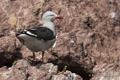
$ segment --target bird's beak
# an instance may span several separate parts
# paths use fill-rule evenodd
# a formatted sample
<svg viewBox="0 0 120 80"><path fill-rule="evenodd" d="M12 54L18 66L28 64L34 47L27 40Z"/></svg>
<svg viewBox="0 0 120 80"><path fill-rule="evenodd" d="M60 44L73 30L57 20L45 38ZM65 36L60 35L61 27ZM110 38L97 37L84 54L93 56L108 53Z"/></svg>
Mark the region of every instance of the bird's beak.
<svg viewBox="0 0 120 80"><path fill-rule="evenodd" d="M54 17L56 18L54 19L63 19L63 17L58 15Z"/></svg>

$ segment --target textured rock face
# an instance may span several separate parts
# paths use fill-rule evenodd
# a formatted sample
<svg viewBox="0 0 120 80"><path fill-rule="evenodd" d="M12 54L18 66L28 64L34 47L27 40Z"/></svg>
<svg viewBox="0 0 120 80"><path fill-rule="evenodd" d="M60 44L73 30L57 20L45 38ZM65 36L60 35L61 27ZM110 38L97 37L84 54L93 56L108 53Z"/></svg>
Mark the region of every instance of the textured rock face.
<svg viewBox="0 0 120 80"><path fill-rule="evenodd" d="M64 74L58 75L57 74L57 70L58 72L57 66L56 66L51 63L43 64L39 64L35 66L31 66L27 61L23 60L19 60L16 64L9 68L9 70L5 68L7 67L5 67L1 68L0 73L0 80L27 80L25 79L30 80L62 80L60 79L65 80L82 80L82 78L76 74L69 71L64 72Z"/></svg>
<svg viewBox="0 0 120 80"><path fill-rule="evenodd" d="M29 80L32 80L33 78L36 78L36 79L45 79L45 80L50 79L54 80L54 79L58 79L58 80L62 78L64 80L64 79L67 80L68 79L68 76L71 76L75 78L71 78L72 80L80 80L81 79L81 77L85 80L112 80L113 79L117 80L119 77L118 75L120 74L119 69L120 64L119 64L119 61L120 61L120 36L119 33L120 33L120 22L119 22L120 14L120 1L119 0L1 0L1 2L0 2L0 65L2 67L0 71L0 75L2 71L2 76L4 74L4 76L3 77L0 77L1 79L0 80L7 79L7 77L9 77L10 78L10 80L13 80L17 78L18 80L20 79L29 79ZM56 71L54 71L50 73L47 73L48 70L44 70L45 67L41 69L42 66L45 66L41 64L42 66L39 66L40 63L36 63L36 66L39 66L39 68L40 70L37 69L35 66L32 66L28 62L25 62L23 61L26 64L21 66L20 68L23 66L23 69L21 69L15 67L16 65L12 65L12 63L14 60L22 57L22 60L23 58L27 58L32 55L31 51L27 49L25 46L21 46L21 45L17 39L16 40L14 36L13 37L11 33L13 33L14 30L23 28L31 28L36 27L42 24L42 22L41 22L41 16L44 12L48 10L51 10L60 15L62 15L65 18L63 20L57 20L56 22L57 39L55 47L46 52L44 60L45 60L45 63L53 63L54 64L57 65L59 70L61 70L65 65L68 66L68 71L66 71L64 74L61 74L61 75L55 75L56 74ZM10 72L6 67L2 67L2 66L9 66L12 65L11 69L13 69L11 73ZM36 58L38 59L38 62L40 61L40 57L42 56L39 53L36 53ZM35 70L36 71L35 74L32 73L32 70ZM74 73L77 75L78 78L76 78L74 77ZM21 75L21 77L18 79L17 77L18 77L18 75ZM46 65L50 66L51 64L46 64ZM29 70L28 72L25 71L26 69ZM113 72L115 75L112 75ZM18 61L18 63L22 64ZM57 69L57 68L54 68L54 69ZM15 72L18 72L15 74ZM15 75L15 76L12 76L12 75ZM7 77L4 77L4 76L7 76ZM10 75L8 76L9 73ZM37 70L39 71L37 72ZM29 73L28 75L27 73ZM39 75L38 73L40 73ZM47 76L45 77L45 75ZM108 77L110 75L110 77ZM42 77L39 77L42 76ZM67 76L67 79L66 79Z"/></svg>
<svg viewBox="0 0 120 80"><path fill-rule="evenodd" d="M5 65L9 65L10 67L11 63L11 61L12 63L15 58L19 53L18 48L20 48L20 46L16 47L16 46L15 42L16 44L15 40L15 36L7 36L0 38L0 67Z"/></svg>
<svg viewBox="0 0 120 80"><path fill-rule="evenodd" d="M105 63L104 64L100 64L95 66L93 70L94 73L97 73L90 76L92 76L91 80L116 80L120 79L120 78L119 74L120 76L119 70L120 72L120 68L117 66L113 64L109 64Z"/></svg>

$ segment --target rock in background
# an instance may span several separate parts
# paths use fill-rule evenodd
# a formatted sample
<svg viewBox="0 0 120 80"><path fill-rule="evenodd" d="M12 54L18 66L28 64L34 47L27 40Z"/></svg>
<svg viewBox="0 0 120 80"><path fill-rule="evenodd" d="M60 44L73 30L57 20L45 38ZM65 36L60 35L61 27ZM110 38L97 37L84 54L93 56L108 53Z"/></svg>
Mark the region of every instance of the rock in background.
<svg viewBox="0 0 120 80"><path fill-rule="evenodd" d="M119 79L120 69L119 59L120 59L120 19L120 1L118 0L1 0L0 5L0 61L0 67L1 65L0 75L4 75L0 78L0 80L9 80L20 79L26 79L30 80L35 79L33 78L38 79L53 80L62 78L62 80L82 80L95 80L110 80L115 79L115 80ZM46 64L41 64L45 69L45 65L52 64L53 66L56 65L58 70L55 73L55 74L51 73L47 73L48 69L47 70L41 69L37 71L37 67L33 66L32 66L27 62L23 61L25 65L21 65L19 69L17 64L22 64L20 61L32 55L31 51L29 50L18 41L15 37L13 32L17 29L26 28L31 28L39 26L42 24L41 19L42 14L47 10L51 10L57 14L61 15L65 18L63 20L59 20L55 21L57 33L57 39L55 47L46 52L45 56L45 60ZM65 66L67 66L67 71L60 75L54 75ZM36 53L36 58L40 57L39 53ZM18 61L16 65L12 64L16 60ZM73 76L69 79L68 79L68 75ZM75 78L74 75L77 75L78 78ZM39 65L41 63L37 63L36 66ZM33 73L32 70L36 70ZM7 68L9 66L10 70ZM36 73L40 73L41 74L36 74ZM40 65L40 67L38 69L42 67ZM46 77L44 75L45 73ZM21 77L18 76L21 75ZM23 67L22 69L20 68ZM16 76L11 76L14 75Z"/></svg>

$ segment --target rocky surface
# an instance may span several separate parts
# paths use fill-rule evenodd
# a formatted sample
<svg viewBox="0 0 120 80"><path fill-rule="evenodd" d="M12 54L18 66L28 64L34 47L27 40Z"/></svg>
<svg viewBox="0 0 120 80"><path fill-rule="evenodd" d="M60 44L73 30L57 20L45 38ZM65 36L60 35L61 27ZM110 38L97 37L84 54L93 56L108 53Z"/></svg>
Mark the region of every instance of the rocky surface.
<svg viewBox="0 0 120 80"><path fill-rule="evenodd" d="M20 56L21 55L19 51L20 47L20 45L16 45L18 46L16 48L15 36L3 36L5 37L1 37L0 40L0 67L1 67L5 65L6 65L10 66L13 61L14 61L16 56L19 55Z"/></svg>
<svg viewBox="0 0 120 80"><path fill-rule="evenodd" d="M58 71L57 67L59 67L52 64L53 63L41 64L37 64L36 66L32 66L25 60L19 60L18 62L11 67L8 68L8 70L5 66L0 69L0 80L27 80L25 79L30 80L83 80L80 76L76 74L69 71L67 71L62 74L57 75Z"/></svg>
<svg viewBox="0 0 120 80"><path fill-rule="evenodd" d="M100 64L95 66L93 70L94 74L90 75L91 76L92 76L91 80L116 80L120 79L120 75L119 77L120 73L119 74L120 70L120 67L118 66L117 65L104 63L105 64Z"/></svg>
<svg viewBox="0 0 120 80"><path fill-rule="evenodd" d="M34 78L39 79L52 80L64 78L66 80L83 80L115 80L119 79L120 69L119 70L120 65L119 61L120 57L120 52L119 54L120 48L120 14L120 1L118 0L60 0L6 0L1 0L0 5L0 26L1 24L0 35L0 75L4 75L0 78L0 80L4 80L4 79L8 80L9 76L9 80L20 79L28 79L30 80ZM37 60L35 66L41 65L39 68L32 66L27 62L23 60L27 58L32 55L31 51L29 50L18 41L12 33L17 30L19 29L36 27L41 25L42 24L41 19L42 14L47 10L51 10L60 15L64 16L64 19L62 20L55 21L57 33L57 39L55 47L47 51L46 52L44 60L45 64L43 64L40 61L41 55L38 53L36 53L36 57L38 61ZM43 65L55 65L59 68L54 72L52 73L48 73L48 68L47 70L43 69L46 66ZM58 72L57 71L62 70L64 66L67 66L67 71L60 75L54 75ZM13 61L18 60L18 63L15 65L13 65ZM18 67L20 63L21 64L20 69L20 71ZM76 74L78 78L74 78ZM34 74L31 72L35 70ZM70 76L70 79L68 79L68 76ZM3 67L3 66L7 66L8 67ZM42 66L44 66L43 68L41 69ZM9 71L12 70L11 72ZM14 73L17 72L16 74ZM20 77L18 76L21 75Z"/></svg>

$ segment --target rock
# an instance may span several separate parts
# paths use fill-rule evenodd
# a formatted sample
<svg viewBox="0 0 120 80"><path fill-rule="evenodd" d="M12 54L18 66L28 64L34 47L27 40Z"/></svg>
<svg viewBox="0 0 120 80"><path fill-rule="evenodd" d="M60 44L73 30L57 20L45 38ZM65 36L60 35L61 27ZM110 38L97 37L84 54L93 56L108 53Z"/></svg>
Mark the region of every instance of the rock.
<svg viewBox="0 0 120 80"><path fill-rule="evenodd" d="M115 64L111 64L103 63L105 64L100 64L95 66L93 70L94 74L90 75L93 77L89 80L118 80L120 77L119 78L120 72L119 74L120 69L119 66L113 65Z"/></svg>
<svg viewBox="0 0 120 80"><path fill-rule="evenodd" d="M53 76L51 80L83 80L81 77L76 74L69 71L65 71L67 72L64 72L64 74L56 75Z"/></svg>
<svg viewBox="0 0 120 80"><path fill-rule="evenodd" d="M8 78L10 73L6 66L2 66L4 67L0 68L0 79L3 80Z"/></svg>
<svg viewBox="0 0 120 80"><path fill-rule="evenodd" d="M0 38L0 67L4 66L5 65L9 66L13 64L12 63L15 58L19 53L19 50L20 46L17 46L16 43L15 36L10 35L12 36L7 36Z"/></svg>
<svg viewBox="0 0 120 80"><path fill-rule="evenodd" d="M108 72L102 71L101 65L102 67L105 62L107 66L108 65L120 66L119 62L120 60L120 53L119 55L120 49L120 26L119 18L120 11L119 13L120 1L118 0L91 0L93 1L87 0L64 0L59 1L53 0L34 0L36 1L30 0L2 0L0 3L0 23L1 27L0 32L0 39L1 43L0 46L4 48L4 50L0 48L0 54L1 67L4 66L8 66L9 63L12 66L13 59L14 60L17 53L22 53L18 55L17 55L16 59L21 58L27 58L30 56L32 56L32 52L29 50L24 46L21 47L17 46L17 48L20 48L18 52L14 51L15 50L13 37L12 39L9 34L10 33L19 28L30 28L40 26L42 22L41 21L41 16L45 11L50 10L54 11L56 13L64 16L64 20L55 21L56 26L57 36L56 46L53 48L47 51L44 57L45 63L48 65L52 65L46 63L52 63L58 66L58 69L61 70L65 65L68 66L68 70L72 72L73 73L80 75L83 79L88 80L92 79L96 80L95 76L89 76L92 74L97 74L95 75L102 74L100 75L107 74ZM50 67L46 68L44 66L44 71L39 71L43 74L42 77L46 79L50 78L52 79L51 75L56 73L56 68L52 69L51 73L47 74L46 73ZM40 79L42 78L37 76L40 76L36 74L32 74L30 71L30 75L32 75L29 79L33 79L34 75L38 78L36 79ZM36 53L36 57L39 63L42 54ZM26 78L24 77L24 71L23 71L18 71L19 73L17 74L23 74L22 78ZM59 80L61 78L58 76L67 77L64 75L53 75L58 77ZM109 72L115 72L115 70L111 68ZM6 55L10 55L8 60L8 58L3 56ZM20 45L19 41L18 40L15 44ZM33 68L28 68L30 69L37 70L34 66ZM97 65L98 69L98 70L94 71L94 68L95 70ZM42 64L38 65L38 62L37 64L39 68ZM45 78L44 75L45 75L49 76ZM9 41L9 44L5 41ZM109 66L105 68L109 69ZM117 78L113 78L111 79L115 79ZM10 40L9 39L8 37L10 37Z"/></svg>
<svg viewBox="0 0 120 80"><path fill-rule="evenodd" d="M15 79L20 80L24 80L22 79L27 80L25 79L30 80L41 80L39 79L44 80L55 80L55 76L56 77L60 78L60 76L61 75L56 75L58 71L57 67L59 66L56 66L51 63L44 64L40 64L36 65L36 68L35 66L31 66L27 61L23 60L18 60L17 63L8 69L5 67L0 68L0 80L9 80L7 79L12 80L17 80ZM82 80L82 78L78 75L69 71L65 71L67 72L64 72L64 74L60 74L63 76L64 76L65 80L71 80L69 79L74 80ZM61 79L56 79L59 80Z"/></svg>
<svg viewBox="0 0 120 80"><path fill-rule="evenodd" d="M6 9L5 11L3 7L0 7L0 28L1 26L0 31L0 37L2 37L8 34L10 30L10 24L8 22L8 17L6 13ZM1 4L1 3L0 2L0 4Z"/></svg>

